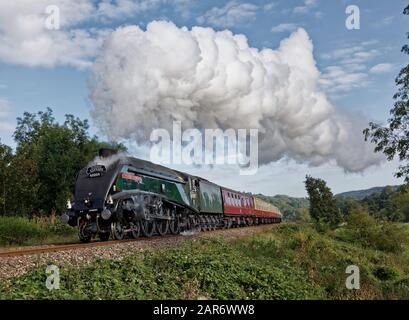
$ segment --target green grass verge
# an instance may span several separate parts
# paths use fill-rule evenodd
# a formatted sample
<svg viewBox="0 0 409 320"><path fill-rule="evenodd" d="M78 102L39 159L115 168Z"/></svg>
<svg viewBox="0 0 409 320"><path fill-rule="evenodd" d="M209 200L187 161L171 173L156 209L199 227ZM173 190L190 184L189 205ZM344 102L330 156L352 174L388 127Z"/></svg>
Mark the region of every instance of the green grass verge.
<svg viewBox="0 0 409 320"><path fill-rule="evenodd" d="M68 225L64 225L59 222L52 224L47 221L33 222L26 218L5 216L0 218L0 246L11 246L34 245L52 243L56 243L78 241L77 234L75 228L69 227Z"/></svg>
<svg viewBox="0 0 409 320"><path fill-rule="evenodd" d="M130 256L120 261L98 260L89 265L78 268L60 266L61 289L50 291L45 286L46 275L44 268L37 269L21 277L3 282L0 286L0 299L196 299L200 297L218 299L409 299L409 257L407 249L398 253L371 249L344 239L330 232L319 233L310 225L287 224L273 228L269 231L253 237L242 238L233 242L220 239L195 240L173 249L151 250ZM345 282L347 275L344 270L351 264L359 266L361 275L361 289L353 291L346 289Z"/></svg>

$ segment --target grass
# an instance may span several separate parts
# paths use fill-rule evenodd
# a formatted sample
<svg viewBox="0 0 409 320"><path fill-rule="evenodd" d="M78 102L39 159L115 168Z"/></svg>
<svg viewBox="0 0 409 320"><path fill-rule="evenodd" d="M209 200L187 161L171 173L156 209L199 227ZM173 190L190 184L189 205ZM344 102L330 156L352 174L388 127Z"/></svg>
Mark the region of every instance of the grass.
<svg viewBox="0 0 409 320"><path fill-rule="evenodd" d="M61 286L59 290L48 291L45 286L46 275L44 268L34 270L23 276L3 282L0 286L0 299L196 299L200 298L225 299L409 299L409 258L407 242L399 254L393 250L381 250L353 242L331 231L321 233L310 224L284 224L256 236L243 238L233 241L227 241L220 238L212 239L193 240L177 248L164 250L150 250L132 255L119 261L105 260L98 260L91 264L79 268L60 266ZM348 290L345 285L347 265L359 265L361 278L361 290Z"/></svg>
<svg viewBox="0 0 409 320"><path fill-rule="evenodd" d="M77 237L75 229L56 221L55 217L29 219L21 217L3 216L0 219L0 246L21 246L68 242L77 241Z"/></svg>

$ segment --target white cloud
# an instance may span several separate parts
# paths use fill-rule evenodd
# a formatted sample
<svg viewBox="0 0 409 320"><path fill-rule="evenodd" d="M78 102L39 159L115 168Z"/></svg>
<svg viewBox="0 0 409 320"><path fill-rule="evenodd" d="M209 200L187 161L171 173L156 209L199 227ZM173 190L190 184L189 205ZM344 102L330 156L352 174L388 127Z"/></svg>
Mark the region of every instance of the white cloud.
<svg viewBox="0 0 409 320"><path fill-rule="evenodd" d="M396 16L388 16L383 18L379 20L378 20L372 24L373 27L378 28L388 27L388 26L392 25L395 20L396 20Z"/></svg>
<svg viewBox="0 0 409 320"><path fill-rule="evenodd" d="M258 6L250 3L242 3L238 1L234 0L229 2L223 7L214 7L208 11L203 15L197 18L197 22L201 24L207 24L212 25L218 27L233 27L248 23L254 20L257 14Z"/></svg>
<svg viewBox="0 0 409 320"><path fill-rule="evenodd" d="M86 68L90 66L94 57L100 49L109 30L82 27L84 23L97 21L101 22L129 17L156 7L162 2L172 0L103 0L99 3L92 0L38 0L20 0L18 1L0 1L0 62L33 66L53 66L59 64L67 64L82 68ZM50 4L55 5L59 8L61 24L59 30L48 30L45 25L47 17L46 9Z"/></svg>
<svg viewBox="0 0 409 320"><path fill-rule="evenodd" d="M263 6L263 11L270 11L276 7L277 5L277 3L275 2L271 2L266 4Z"/></svg>
<svg viewBox="0 0 409 320"><path fill-rule="evenodd" d="M93 68L90 86L93 105L92 116L102 132L113 139L128 139L142 143L147 143L153 128L164 128L172 131L172 120L181 120L183 128L240 128L244 129L258 128L260 133L259 148L259 162L264 164L287 158L317 166L332 160L347 171L359 171L379 162L384 157L373 153L373 146L363 140L362 130L369 121L358 115L347 115L334 107L320 88L319 83L321 77L313 55L313 45L306 31L301 28L282 41L278 49L259 49L250 47L246 37L241 34L234 34L228 30L218 32L210 28L194 27L190 30L185 27L179 28L171 22L155 21L150 23L145 31L136 26L120 27L111 35ZM337 70L328 70L335 75Z"/></svg>
<svg viewBox="0 0 409 320"><path fill-rule="evenodd" d="M386 48L380 46L378 40L370 40L358 44L344 45L330 52L325 53L320 56L324 59L328 61L332 64L324 68L322 78L320 82L323 89L334 98L342 97L351 90L368 87L371 83L370 78L370 74L377 74L386 73L392 71L394 66L392 64L384 63L369 67L370 62L385 53Z"/></svg>
<svg viewBox="0 0 409 320"><path fill-rule="evenodd" d="M377 74L384 74L389 73L394 70L394 65L389 63L381 63L374 66L370 69L370 73Z"/></svg>
<svg viewBox="0 0 409 320"><path fill-rule="evenodd" d="M336 60L342 64L353 64L364 63L382 54L379 49L373 49L367 48L373 44L373 42L367 42L366 46L363 44L359 45L343 47L336 49L331 52L325 53L320 56L326 60Z"/></svg>
<svg viewBox="0 0 409 320"><path fill-rule="evenodd" d="M324 15L325 14L321 11L317 11L315 14L315 17L318 19L322 18Z"/></svg>
<svg viewBox="0 0 409 320"><path fill-rule="evenodd" d="M386 26L386 25L390 25L395 19L395 16L390 16L383 18L381 21L382 24Z"/></svg>
<svg viewBox="0 0 409 320"><path fill-rule="evenodd" d="M366 87L369 83L367 74L363 72L359 72L359 70L366 69L359 65L346 65L342 66L329 66L325 68L321 78L320 83L323 88L327 93L332 94L336 97L340 94L346 93L353 89Z"/></svg>
<svg viewBox="0 0 409 320"><path fill-rule="evenodd" d="M305 14L309 12L311 8L315 6L317 1L315 0L305 0L302 6L298 6L293 9L293 13L298 14Z"/></svg>
<svg viewBox="0 0 409 320"><path fill-rule="evenodd" d="M176 13L178 13L184 20L189 19L192 15L192 7L194 7L198 2L199 4L198 0L171 0L167 1L174 7Z"/></svg>
<svg viewBox="0 0 409 320"><path fill-rule="evenodd" d="M109 0L102 0L98 5L96 12L97 17L104 20L104 19L111 20L122 19L133 16L140 13L156 8L165 1L161 0L115 0L117 1ZM174 0L174 4L178 5L182 4L183 0Z"/></svg>
<svg viewBox="0 0 409 320"><path fill-rule="evenodd" d="M102 43L101 36L102 32L95 30L84 30L71 28L72 26L85 21L92 11L91 1L72 0L74 1L58 0L52 2L60 8L61 30L48 30L45 26L47 15L44 10L51 3L47 0L34 1L22 0L20 1L0 1L0 60L7 63L20 64L32 66L52 66L56 64L69 64L81 67L86 67L90 65L89 58L94 56Z"/></svg>
<svg viewBox="0 0 409 320"><path fill-rule="evenodd" d="M297 29L297 25L293 23L282 23L272 28L271 31L275 33L286 32L291 32L296 30Z"/></svg>

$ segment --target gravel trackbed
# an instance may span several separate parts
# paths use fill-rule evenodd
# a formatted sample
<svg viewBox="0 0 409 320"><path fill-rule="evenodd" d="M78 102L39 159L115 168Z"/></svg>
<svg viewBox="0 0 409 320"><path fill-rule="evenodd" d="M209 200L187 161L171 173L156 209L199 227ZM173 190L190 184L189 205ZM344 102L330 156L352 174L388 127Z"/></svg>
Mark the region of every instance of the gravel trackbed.
<svg viewBox="0 0 409 320"><path fill-rule="evenodd" d="M227 240L234 240L243 237L250 236L270 230L275 225L265 225L261 226L249 227L224 230L209 231L194 234L163 237L155 237L148 239L143 239L127 242L120 242L116 243L110 242L105 246L97 246L83 247L74 249L59 251L45 252L34 254L22 255L6 257L0 257L0 279L5 279L19 276L34 268L52 263L54 264L78 266L89 263L96 259L121 259L126 256L149 249L155 249L169 247L173 247L185 241L191 241L198 238L221 237ZM7 251L0 249L0 253ZM45 245L42 249L47 249Z"/></svg>

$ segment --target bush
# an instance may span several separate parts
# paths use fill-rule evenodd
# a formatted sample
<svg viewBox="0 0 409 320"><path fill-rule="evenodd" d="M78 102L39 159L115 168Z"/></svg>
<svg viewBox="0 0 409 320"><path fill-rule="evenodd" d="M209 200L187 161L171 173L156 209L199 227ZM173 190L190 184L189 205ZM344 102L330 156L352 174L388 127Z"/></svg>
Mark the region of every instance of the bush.
<svg viewBox="0 0 409 320"><path fill-rule="evenodd" d="M28 219L19 217L0 217L0 244L6 245L13 244L20 245L33 238L43 240L48 236L47 230L43 226L29 221Z"/></svg>
<svg viewBox="0 0 409 320"><path fill-rule="evenodd" d="M405 246L409 244L409 237L408 232L406 226L394 223L388 222L383 222L381 226L374 242L376 248L380 250L397 253L402 252Z"/></svg>
<svg viewBox="0 0 409 320"><path fill-rule="evenodd" d="M376 278L382 281L386 281L393 280L397 279L399 277L399 273L395 268L388 266L376 266L372 272L372 273Z"/></svg>
<svg viewBox="0 0 409 320"><path fill-rule="evenodd" d="M338 238L343 240L360 244L365 247L388 252L394 252L396 253L402 251L405 245L409 244L409 236L407 230L404 226L395 223L387 222L378 222L371 216L369 214L367 210L360 207L352 209L349 215L346 229L338 231Z"/></svg>
<svg viewBox="0 0 409 320"><path fill-rule="evenodd" d="M62 238L73 237L76 233L76 229L59 222L51 222L50 218L44 219L29 220L28 218L9 216L0 217L0 245L16 245L39 244L46 242L57 242Z"/></svg>

